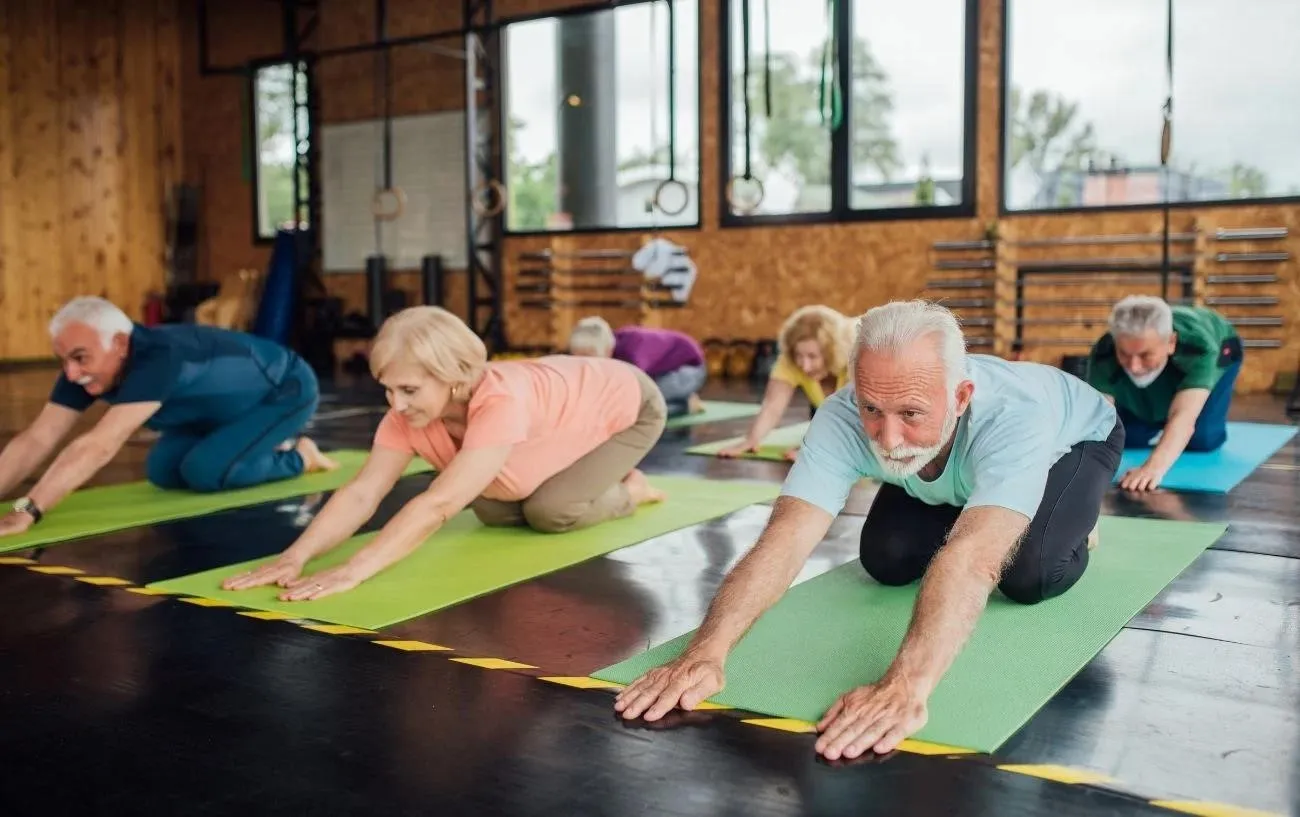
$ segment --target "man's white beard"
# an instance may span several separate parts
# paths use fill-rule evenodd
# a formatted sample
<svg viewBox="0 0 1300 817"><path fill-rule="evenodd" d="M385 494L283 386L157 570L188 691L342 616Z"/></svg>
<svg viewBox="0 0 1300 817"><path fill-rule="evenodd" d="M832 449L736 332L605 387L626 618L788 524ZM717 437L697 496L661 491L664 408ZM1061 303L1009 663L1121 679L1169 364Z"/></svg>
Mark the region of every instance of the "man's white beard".
<svg viewBox="0 0 1300 817"><path fill-rule="evenodd" d="M1160 375L1166 367L1168 361L1152 371L1140 376L1136 376L1125 370L1125 372L1133 383L1139 388L1145 388L1152 384Z"/></svg>
<svg viewBox="0 0 1300 817"><path fill-rule="evenodd" d="M883 449L873 439L868 438L869 446L888 475L903 478L914 475L931 462L939 455L952 436L959 418L954 402L948 406L943 428L938 442L934 446L924 447L901 445L889 450Z"/></svg>

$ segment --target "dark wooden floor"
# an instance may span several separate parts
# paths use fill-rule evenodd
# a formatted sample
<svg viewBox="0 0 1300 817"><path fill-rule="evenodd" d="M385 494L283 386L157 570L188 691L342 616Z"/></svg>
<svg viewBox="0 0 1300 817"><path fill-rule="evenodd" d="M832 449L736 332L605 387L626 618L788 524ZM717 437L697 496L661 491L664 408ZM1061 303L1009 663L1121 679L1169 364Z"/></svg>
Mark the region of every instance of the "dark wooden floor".
<svg viewBox="0 0 1300 817"><path fill-rule="evenodd" d="M767 517L763 505L668 535L392 628L384 636L451 646L455 653L407 652L372 644L373 638L328 633L34 572L19 564L0 569L0 816L55 813L316 814L879 814L884 815L1169 814L1147 800L1212 801L1277 813L1300 813L1300 510L1300 450L1291 445L1228 496L1164 494L1140 500L1109 496L1107 513L1228 521L1228 533L1148 607L994 757L945 758L900 753L881 762L834 767L815 759L811 737L745 724L735 713L696 713L659 728L625 724L613 714L609 692L570 688L539 677L582 676L696 626L721 579L753 540ZM324 498L314 496L14 554L140 584L282 550ZM780 480L785 465L684 456L685 445L740 433L740 421L669 432L646 464L650 471ZM331 447L367 445L381 398L370 388L341 388L323 405L315 433ZM0 431L6 439L39 409L49 375L0 374ZM863 495L837 523L800 578L810 577L856 557L856 534L871 497ZM1064 766L1109 780L1071 785L997 768L1001 764ZM140 479L148 440L134 442L97 482ZM1240 400L1237 417L1285 423L1280 400ZM535 667L494 670L452 661L453 657L499 657ZM408 479L374 521L377 526L428 478ZM806 418L806 408L793 408L789 421Z"/></svg>

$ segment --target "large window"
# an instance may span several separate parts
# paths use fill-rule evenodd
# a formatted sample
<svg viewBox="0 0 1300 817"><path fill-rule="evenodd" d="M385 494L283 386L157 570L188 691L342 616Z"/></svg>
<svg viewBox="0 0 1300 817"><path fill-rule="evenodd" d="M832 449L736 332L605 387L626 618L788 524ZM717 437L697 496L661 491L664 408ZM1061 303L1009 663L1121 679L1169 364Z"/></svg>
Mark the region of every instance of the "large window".
<svg viewBox="0 0 1300 817"><path fill-rule="evenodd" d="M922 215L956 215L973 210L973 146L975 2L967 0L834 0L830 3L805 0L728 0L727 62L732 80L724 89L724 102L729 108L730 135L724 170L724 222L916 217Z"/></svg>
<svg viewBox="0 0 1300 817"><path fill-rule="evenodd" d="M507 229L512 232L620 229L697 225L699 221L698 8L696 0L672 0L675 99L669 99L669 3L656 0L612 9L511 23L502 30L505 71L504 123L508 204L505 214Z"/></svg>
<svg viewBox="0 0 1300 817"><path fill-rule="evenodd" d="M1082 0L1065 5L1009 0L1006 7L1006 92L1003 134L1004 207L1009 210L1128 206L1300 196L1300 104L1300 55L1293 42L1300 25L1300 5L1291 0L1259 0L1234 5L1223 0L1178 0L1173 3L1172 38L1173 64L1171 148L1166 166L1161 164L1161 141L1167 95L1166 32L1169 24L1167 0Z"/></svg>
<svg viewBox="0 0 1300 817"><path fill-rule="evenodd" d="M254 152L254 205L255 237L259 240L272 240L280 226L294 223L294 194L293 175L295 152L304 152L299 179L303 207L297 219L305 226L309 218L306 205L309 177L305 151L310 138L307 99L307 73L304 64L295 72L290 63L279 63L257 68L252 81ZM295 109L298 113L297 143L295 141L294 117Z"/></svg>

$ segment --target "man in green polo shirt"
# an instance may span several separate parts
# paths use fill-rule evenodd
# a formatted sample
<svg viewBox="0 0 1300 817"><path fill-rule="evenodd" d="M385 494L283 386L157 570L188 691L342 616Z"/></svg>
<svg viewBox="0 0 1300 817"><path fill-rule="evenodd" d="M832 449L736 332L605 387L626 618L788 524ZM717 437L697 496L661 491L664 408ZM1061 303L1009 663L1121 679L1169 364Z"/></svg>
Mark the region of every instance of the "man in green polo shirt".
<svg viewBox="0 0 1300 817"><path fill-rule="evenodd" d="M1159 297L1134 295L1116 303L1109 319L1109 331L1092 347L1088 381L1114 403L1126 430L1126 448L1148 448L1157 434L1161 436L1144 465L1124 473L1119 484L1123 489L1141 491L1154 490L1182 451L1212 451L1223 445L1227 436L1226 423L1234 384L1243 359L1242 343L1233 325L1217 312L1203 307L1171 306Z"/></svg>

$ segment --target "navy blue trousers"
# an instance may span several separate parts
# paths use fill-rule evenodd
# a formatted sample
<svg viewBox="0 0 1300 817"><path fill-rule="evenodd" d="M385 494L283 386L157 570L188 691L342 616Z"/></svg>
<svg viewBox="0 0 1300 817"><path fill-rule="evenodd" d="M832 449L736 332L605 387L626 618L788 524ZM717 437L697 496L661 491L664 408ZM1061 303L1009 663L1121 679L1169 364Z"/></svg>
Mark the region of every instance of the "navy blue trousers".
<svg viewBox="0 0 1300 817"><path fill-rule="evenodd" d="M146 463L147 479L156 486L165 489L186 489L197 492L212 492L247 487L299 476L304 470L303 458L296 450L278 451L281 444L297 438L315 412L319 401L319 386L314 371L301 361L272 396L239 419L204 434L178 430L164 431L151 450Z"/></svg>
<svg viewBox="0 0 1300 817"><path fill-rule="evenodd" d="M1193 434L1186 447L1186 451L1215 451L1226 442L1227 434L1226 424L1235 382L1241 366L1241 361L1227 367L1207 399L1197 419ZM1145 422L1117 405L1117 411L1127 431L1125 448L1151 448L1151 439L1163 430L1163 424L1153 424Z"/></svg>

